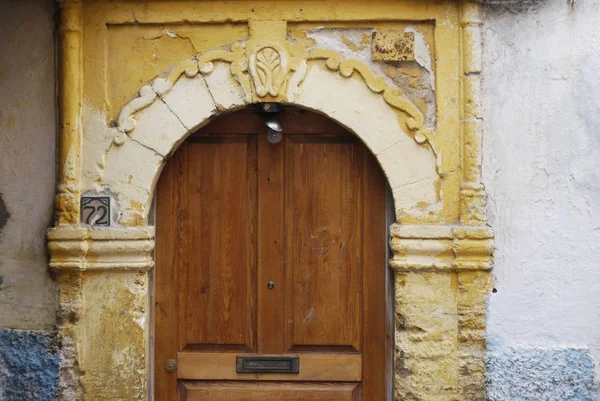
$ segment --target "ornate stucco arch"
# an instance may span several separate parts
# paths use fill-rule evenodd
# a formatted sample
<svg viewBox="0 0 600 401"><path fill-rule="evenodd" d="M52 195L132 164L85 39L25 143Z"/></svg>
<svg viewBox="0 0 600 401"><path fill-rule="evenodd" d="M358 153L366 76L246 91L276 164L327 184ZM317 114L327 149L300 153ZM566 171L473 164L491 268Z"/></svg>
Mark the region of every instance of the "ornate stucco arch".
<svg viewBox="0 0 600 401"><path fill-rule="evenodd" d="M222 112L232 111L256 102L279 102L306 108L325 115L354 132L378 159L392 189L397 219L391 230L392 267L395 271L395 389L398 399L482 399L485 389L483 356L485 348L485 302L493 249L491 232L485 224L485 193L480 183L478 86L481 14L479 7L466 2L460 20L444 7L435 8L435 18L449 22L436 27L441 42L436 51L447 51L441 59L447 62L439 72L450 75L437 90L440 105L437 122L428 121L398 86L374 72L366 62L344 58L331 49L309 48L287 39L286 21L249 21L249 39L184 60L140 88L138 95L123 107L111 125L106 123L106 113L97 119L82 106L81 85L73 71L81 71L81 2L66 2L61 18L62 80L60 178L57 200L58 223L49 233L50 265L60 285L59 329L63 340L61 386L76 399L146 400L148 389L150 318L148 272L153 266L154 230L148 219L156 183L166 161L188 135ZM80 220L80 195L101 195L112 199L113 217L109 227L91 227ZM431 18L426 3L412 18L423 20ZM81 129L82 107L86 126ZM189 20L184 12L180 20Z"/></svg>
<svg viewBox="0 0 600 401"><path fill-rule="evenodd" d="M306 108L328 116L355 133L375 155L389 181L398 215L414 213L422 203L436 204L436 184L440 177L437 172L433 131L425 125L423 114L397 87L393 87L361 61L343 58L336 51L325 49L307 50L304 46L287 41L283 35L278 42L270 35L268 40L253 39L244 44L233 43L228 50L212 50L181 62L139 90L139 96L128 103L119 114L112 132L114 139L106 153L104 171L98 183L102 190L116 194L120 214L115 222L127 226L143 225L150 209L155 184L164 163L189 134L204 125L215 115L257 102L274 101ZM272 29L274 24L253 24L255 31Z"/></svg>

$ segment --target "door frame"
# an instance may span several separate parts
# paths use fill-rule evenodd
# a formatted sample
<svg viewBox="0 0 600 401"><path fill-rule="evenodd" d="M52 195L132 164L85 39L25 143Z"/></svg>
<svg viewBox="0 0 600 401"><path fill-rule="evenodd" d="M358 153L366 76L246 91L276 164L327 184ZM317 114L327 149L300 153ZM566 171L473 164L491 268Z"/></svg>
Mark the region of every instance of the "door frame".
<svg viewBox="0 0 600 401"><path fill-rule="evenodd" d="M358 136L375 155L392 188L397 222L390 228L391 266L395 275L395 397L421 399L435 395L439 399L485 398L485 305L491 282L493 235L485 219L485 191L481 183L480 62L482 13L480 6L465 0L457 13L449 14L446 6L415 5L422 20L453 20L436 26L436 58L448 64L441 73L452 77L439 85L436 97L440 108L436 124L426 120L415 105L381 78L368 63L344 58L332 49L308 49L287 40L287 21L249 21L251 36L245 44L233 43L228 50L207 51L180 63L140 89L140 94L123 108L114 124L97 123L88 117L84 135L81 126L83 62L81 52L84 7L82 1L61 2L61 124L56 227L49 232L50 267L59 283L59 330L62 341L61 355L63 399L148 399L149 310L148 272L153 266L154 229L148 219L156 182L166 159L189 134L220 113L267 99L316 111L340 123ZM80 221L80 196L108 197L113 211L109 227L93 228ZM266 82L256 71L257 55L266 49L277 52L283 67ZM100 177L91 179L81 165L92 160L99 160ZM86 140L100 125L103 138L113 138L105 146ZM460 158L459 167L447 169L446 161Z"/></svg>

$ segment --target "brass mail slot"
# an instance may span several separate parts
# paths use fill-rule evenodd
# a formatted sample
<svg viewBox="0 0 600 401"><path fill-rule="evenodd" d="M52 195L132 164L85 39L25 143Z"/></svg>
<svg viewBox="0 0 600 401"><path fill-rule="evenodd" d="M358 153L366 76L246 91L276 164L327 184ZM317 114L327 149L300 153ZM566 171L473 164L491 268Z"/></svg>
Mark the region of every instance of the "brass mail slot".
<svg viewBox="0 0 600 401"><path fill-rule="evenodd" d="M236 359L236 369L237 373L299 373L299 356L280 357L272 356L238 356Z"/></svg>

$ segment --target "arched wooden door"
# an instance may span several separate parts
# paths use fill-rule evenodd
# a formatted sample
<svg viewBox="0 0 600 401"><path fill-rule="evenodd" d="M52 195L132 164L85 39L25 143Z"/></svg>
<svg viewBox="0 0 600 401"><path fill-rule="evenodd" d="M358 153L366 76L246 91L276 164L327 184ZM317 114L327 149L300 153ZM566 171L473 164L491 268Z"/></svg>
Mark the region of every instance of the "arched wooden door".
<svg viewBox="0 0 600 401"><path fill-rule="evenodd" d="M154 401L194 400L199 401L389 401L391 392L391 362L390 291L386 265L386 182L374 158L356 137L327 118L305 111L287 107L280 117L284 130L284 140L277 144L269 143L261 116L246 110L221 117L188 138L168 163L160 179L156 197L156 265L154 295Z"/></svg>

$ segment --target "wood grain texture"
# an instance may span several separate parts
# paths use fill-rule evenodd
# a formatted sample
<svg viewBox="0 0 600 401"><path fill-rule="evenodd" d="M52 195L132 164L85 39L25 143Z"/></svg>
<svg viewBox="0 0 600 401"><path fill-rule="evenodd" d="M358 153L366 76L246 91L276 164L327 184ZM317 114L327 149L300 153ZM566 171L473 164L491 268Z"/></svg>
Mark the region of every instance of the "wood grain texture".
<svg viewBox="0 0 600 401"><path fill-rule="evenodd" d="M187 145L188 157L185 176L187 180L187 193L180 194L188 200L188 209L181 211L179 218L184 223L183 231L188 238L187 259L181 272L179 286L179 345L181 349L228 349L228 345L236 346L236 349L250 351L254 349L253 320L248 317L254 315L255 300L251 298L248 289L253 287L251 273L253 263L250 259L252 243L251 216L255 212L248 207L252 204L249 194L256 189L249 189L248 170L248 154L253 152L251 144L247 140L237 143L191 143Z"/></svg>
<svg viewBox="0 0 600 401"><path fill-rule="evenodd" d="M386 195L384 189L387 183L373 156L365 152L364 157L363 184L363 214L361 219L364 223L362 232L363 254L362 264L364 269L363 294L364 303L363 338L363 379L362 394L363 400L386 400L391 399L392 390L391 369L391 362L393 345L392 326L390 321L391 315L388 310L391 304L391 280L387 280L388 270L385 250L387 245L386 228L386 221L381 215L386 209Z"/></svg>
<svg viewBox="0 0 600 401"><path fill-rule="evenodd" d="M284 305L285 301L284 272L284 212L285 208L283 196L284 180L284 156L282 144L271 145L264 134L258 138L259 146L259 233L258 237L259 263L259 274L258 297L259 308L258 321L258 348L260 353L284 353ZM271 290L267 286L270 281L275 284Z"/></svg>
<svg viewBox="0 0 600 401"><path fill-rule="evenodd" d="M255 354L231 353L213 353L183 352L178 354L178 366L177 375L179 379L200 380L259 380L294 381L322 381L333 382L337 381L354 382L360 382L362 373L362 358L360 354L303 354L299 355L300 363L299 374L259 373L236 373L236 357ZM289 354L274 354L280 356Z"/></svg>
<svg viewBox="0 0 600 401"><path fill-rule="evenodd" d="M187 198L181 195L187 192L183 179L182 170L186 164L188 153L184 144L177 153L165 167L157 186L156 196L157 200L156 205L157 226L156 231L156 246L154 278L155 285L152 308L154 353L154 399L168 401L175 400L177 388L176 373L167 373L163 367L167 360L177 358L178 344L178 279L181 266L185 257L186 239L181 236L182 232L180 221L177 217L181 211L187 209Z"/></svg>
<svg viewBox="0 0 600 401"><path fill-rule="evenodd" d="M360 392L357 384L349 383L320 384L304 383L272 383L268 382L258 383L251 383L239 382L235 383L221 382L182 382L182 390L181 401L299 401L360 401Z"/></svg>
<svg viewBox="0 0 600 401"><path fill-rule="evenodd" d="M322 143L319 137L314 137L314 142L296 142L293 138L286 140L286 220L288 249L286 279L288 338L288 350L292 351L359 351L361 342L362 298L362 277L360 233L361 229L361 197L362 165L360 148L354 144Z"/></svg>

